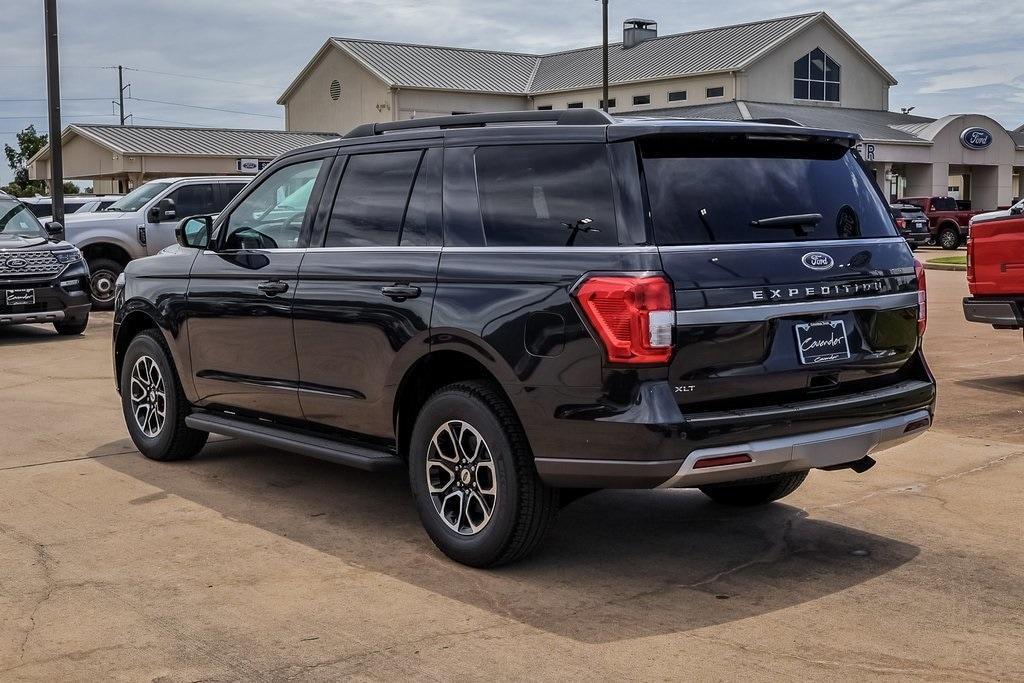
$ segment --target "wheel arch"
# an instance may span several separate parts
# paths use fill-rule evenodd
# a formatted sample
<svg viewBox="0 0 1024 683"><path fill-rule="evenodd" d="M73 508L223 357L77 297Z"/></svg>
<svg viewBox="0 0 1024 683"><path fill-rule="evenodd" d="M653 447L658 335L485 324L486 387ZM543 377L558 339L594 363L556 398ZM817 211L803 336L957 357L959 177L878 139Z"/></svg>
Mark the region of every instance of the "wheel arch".
<svg viewBox="0 0 1024 683"><path fill-rule="evenodd" d="M82 245L79 247L83 254L87 263L99 258L107 258L115 261L125 267L132 259L129 251L122 246L114 242L102 241L97 241Z"/></svg>
<svg viewBox="0 0 1024 683"><path fill-rule="evenodd" d="M393 403L393 419L397 451L403 457L407 457L410 436L420 407L436 391L444 386L458 382L475 380L490 382L515 411L515 406L500 377L500 370L497 374L483 361L464 351L451 349L441 349L427 353L418 359L406 371L397 386Z"/></svg>
<svg viewBox="0 0 1024 683"><path fill-rule="evenodd" d="M132 340L140 333L148 329L161 330L152 312L140 309L136 309L126 314L119 323L114 340L114 368L116 385L120 388L121 376L125 354Z"/></svg>

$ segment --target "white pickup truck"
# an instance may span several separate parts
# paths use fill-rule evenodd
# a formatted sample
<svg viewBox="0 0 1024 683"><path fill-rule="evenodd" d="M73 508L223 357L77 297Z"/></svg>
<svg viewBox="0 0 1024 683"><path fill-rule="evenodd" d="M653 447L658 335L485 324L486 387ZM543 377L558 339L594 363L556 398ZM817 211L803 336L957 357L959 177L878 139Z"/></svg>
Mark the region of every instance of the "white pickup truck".
<svg viewBox="0 0 1024 683"><path fill-rule="evenodd" d="M90 289L94 310L110 310L113 306L116 279L130 260L154 254L175 242L174 230L178 220L187 216L219 213L249 182L249 178L235 176L158 179L145 183L100 212L67 214L65 218L65 239L79 248L83 253L90 269Z"/></svg>

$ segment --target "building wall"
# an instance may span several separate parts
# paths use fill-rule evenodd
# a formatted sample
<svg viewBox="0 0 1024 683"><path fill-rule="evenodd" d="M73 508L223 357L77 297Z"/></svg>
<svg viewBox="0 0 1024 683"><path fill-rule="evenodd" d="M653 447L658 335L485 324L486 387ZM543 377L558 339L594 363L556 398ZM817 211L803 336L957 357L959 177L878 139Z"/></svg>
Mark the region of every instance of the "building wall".
<svg viewBox="0 0 1024 683"><path fill-rule="evenodd" d="M397 91L398 111L398 119L402 120L452 114L456 112L461 113L473 113L526 110L529 102L525 96L514 96L411 89L402 89Z"/></svg>
<svg viewBox="0 0 1024 683"><path fill-rule="evenodd" d="M305 79L291 94L285 106L287 130L346 133L360 123L393 121L392 98L389 87L341 50L333 48L328 50L308 74ZM330 96L330 86L335 79L341 83L341 97L336 101Z"/></svg>
<svg viewBox="0 0 1024 683"><path fill-rule="evenodd" d="M619 85L610 85L608 99L616 99L616 107L611 109L611 113L720 102L735 99L735 80L732 74L725 73L715 75L661 80ZM599 108L602 95L602 88L590 88L535 96L532 108L549 105L556 109L565 109L568 103L582 101L585 108ZM706 98L706 89L713 87L724 87L724 97L710 99ZM685 101L668 102L668 93L674 91L687 91L687 97ZM632 105L633 96L650 95L651 105Z"/></svg>
<svg viewBox="0 0 1024 683"><path fill-rule="evenodd" d="M817 22L749 67L738 79L739 99L744 100L793 104L809 104L880 110L888 110L888 83L882 74L841 36L823 22ZM795 61L817 47L820 47L841 66L840 103L827 103L798 100L793 97L793 66Z"/></svg>

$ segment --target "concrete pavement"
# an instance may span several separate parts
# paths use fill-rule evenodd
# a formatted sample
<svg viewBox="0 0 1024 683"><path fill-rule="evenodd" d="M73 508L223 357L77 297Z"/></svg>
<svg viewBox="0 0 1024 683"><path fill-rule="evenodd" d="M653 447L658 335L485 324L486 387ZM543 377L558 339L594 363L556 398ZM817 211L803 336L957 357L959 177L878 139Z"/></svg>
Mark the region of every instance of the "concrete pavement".
<svg viewBox="0 0 1024 683"><path fill-rule="evenodd" d="M420 527L403 475L365 473L220 438L193 461L159 465L137 455L125 432L109 364L109 314L99 314L84 338L57 338L48 328L0 328L0 680L124 680L549 679L920 679L1009 680L1024 678L1024 347L1020 334L964 322L958 300L966 294L962 273L928 271L931 319L925 349L941 384L937 423L929 435L879 456L879 465L866 474L813 472L803 487L783 502L758 511L735 511L713 505L696 491L601 492L570 505L540 553L515 566L482 572L452 564L434 549Z"/></svg>

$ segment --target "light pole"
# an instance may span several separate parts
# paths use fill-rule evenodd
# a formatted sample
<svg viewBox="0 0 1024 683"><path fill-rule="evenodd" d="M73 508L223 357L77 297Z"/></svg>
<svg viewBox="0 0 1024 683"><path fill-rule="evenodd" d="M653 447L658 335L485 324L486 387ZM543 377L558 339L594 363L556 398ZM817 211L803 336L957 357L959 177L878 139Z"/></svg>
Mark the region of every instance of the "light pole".
<svg viewBox="0 0 1024 683"><path fill-rule="evenodd" d="M63 182L59 73L57 15L56 0L44 0L45 47L46 59L49 131L50 163L52 209L52 220L63 225L64 219Z"/></svg>
<svg viewBox="0 0 1024 683"><path fill-rule="evenodd" d="M609 110L609 53L608 30L608 10L609 0L600 0L602 4L602 14L603 36L602 40L603 52L603 63L602 78L603 90L602 109L607 113Z"/></svg>

